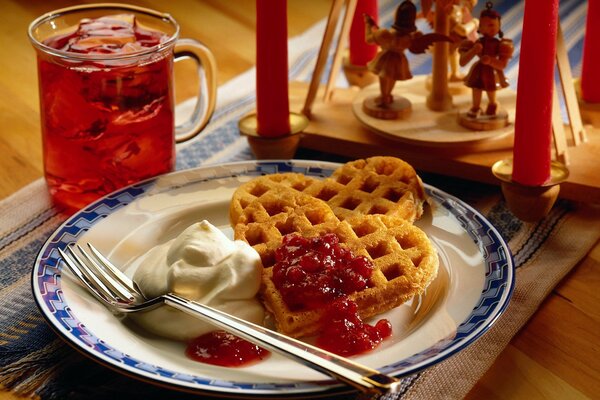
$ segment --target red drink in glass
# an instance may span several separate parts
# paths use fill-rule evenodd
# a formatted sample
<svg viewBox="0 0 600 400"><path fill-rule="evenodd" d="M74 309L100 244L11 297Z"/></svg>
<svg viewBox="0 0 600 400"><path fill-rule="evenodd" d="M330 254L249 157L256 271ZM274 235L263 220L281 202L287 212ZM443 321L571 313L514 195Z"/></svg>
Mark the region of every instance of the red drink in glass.
<svg viewBox="0 0 600 400"><path fill-rule="evenodd" d="M152 54L143 64L136 60L119 60L109 65L103 61L81 62L59 61L40 56L38 61L45 174L51 195L57 203L78 208L109 192L148 177L171 171L174 165L174 121L173 92L171 87L172 61L171 52ZM120 26L115 24L119 20L108 19L83 22L75 33L48 38L44 44L57 49L85 54L122 54L131 49L158 45L164 33L144 31L126 22ZM95 46L88 44L95 33L105 36ZM103 44L112 38L116 40L114 44ZM95 25L95 29L89 29L89 25ZM127 33L127 38L118 36Z"/></svg>
<svg viewBox="0 0 600 400"><path fill-rule="evenodd" d="M175 163L175 143L192 138L203 129L213 112L216 95L215 60L206 47L190 39L178 39L179 27L170 15L134 6L101 4L77 6L52 12L39 18L30 25L29 34L37 53L45 178L54 203L71 211L78 209L107 193L140 180L171 171ZM173 64L175 58L190 56L199 64L200 85L196 107L190 120L176 128L174 119Z"/></svg>

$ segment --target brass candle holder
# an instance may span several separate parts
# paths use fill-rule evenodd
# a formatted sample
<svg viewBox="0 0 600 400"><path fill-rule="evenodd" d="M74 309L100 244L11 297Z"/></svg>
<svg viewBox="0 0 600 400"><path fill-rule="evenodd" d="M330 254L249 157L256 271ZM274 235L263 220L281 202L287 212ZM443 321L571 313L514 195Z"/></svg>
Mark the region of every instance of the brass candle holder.
<svg viewBox="0 0 600 400"><path fill-rule="evenodd" d="M568 168L563 164L556 161L551 161L551 176L549 182L542 185L536 186L523 185L512 180L513 163L513 159L505 159L496 162L492 167L492 172L501 182L501 188L510 211L519 219L526 222L536 222L547 216L558 196L560 189L560 184L568 178L569 174Z"/></svg>
<svg viewBox="0 0 600 400"><path fill-rule="evenodd" d="M238 126L241 133L246 136L250 147L257 159L292 159L297 151L301 138L301 134L308 125L308 118L302 114L290 112L289 120L290 122L290 131L280 136L262 136L258 134L258 121L256 113L250 114L240 119Z"/></svg>

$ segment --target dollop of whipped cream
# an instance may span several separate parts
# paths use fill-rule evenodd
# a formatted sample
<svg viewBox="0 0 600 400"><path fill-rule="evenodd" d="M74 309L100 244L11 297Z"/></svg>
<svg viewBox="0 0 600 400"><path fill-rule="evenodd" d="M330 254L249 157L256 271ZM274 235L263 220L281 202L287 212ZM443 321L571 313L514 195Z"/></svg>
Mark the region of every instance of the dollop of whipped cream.
<svg viewBox="0 0 600 400"><path fill-rule="evenodd" d="M140 261L133 279L146 298L152 298L168 293L173 293L218 309L251 322L263 324L264 310L256 295L260 287L262 267L260 257L256 251L246 243L238 240L232 241L216 227L205 220L190 226L174 239L151 249ZM154 334L177 340L187 341L218 328L166 305L144 313L130 314L136 323Z"/></svg>

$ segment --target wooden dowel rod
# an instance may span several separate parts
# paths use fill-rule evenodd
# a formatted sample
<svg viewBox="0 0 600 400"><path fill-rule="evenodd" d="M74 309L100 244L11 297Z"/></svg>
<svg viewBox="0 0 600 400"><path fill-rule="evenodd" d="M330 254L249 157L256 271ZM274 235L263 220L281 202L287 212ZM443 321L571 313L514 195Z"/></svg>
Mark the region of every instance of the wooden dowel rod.
<svg viewBox="0 0 600 400"><path fill-rule="evenodd" d="M563 91L565 103L574 145L576 146L583 142L587 141L586 133L583 124L576 92L574 86L574 82L562 31L560 23L558 24L556 53L558 70Z"/></svg>
<svg viewBox="0 0 600 400"><path fill-rule="evenodd" d="M560 102L556 85L555 85L553 97L552 123L553 139L554 148L556 153L556 160L566 165L569 165L567 144L560 106Z"/></svg>
<svg viewBox="0 0 600 400"><path fill-rule="evenodd" d="M309 87L302 113L309 118L311 117L311 109L315 99L319 86L322 74L325 68L331 43L339 19L340 13L344 0L333 0L323 38Z"/></svg>
<svg viewBox="0 0 600 400"><path fill-rule="evenodd" d="M326 85L324 95L324 102L330 101L333 93L333 89L341 66L343 56L343 52L346 46L350 29L355 11L356 10L357 0L347 0L345 15L340 30L339 38L337 44L330 73Z"/></svg>

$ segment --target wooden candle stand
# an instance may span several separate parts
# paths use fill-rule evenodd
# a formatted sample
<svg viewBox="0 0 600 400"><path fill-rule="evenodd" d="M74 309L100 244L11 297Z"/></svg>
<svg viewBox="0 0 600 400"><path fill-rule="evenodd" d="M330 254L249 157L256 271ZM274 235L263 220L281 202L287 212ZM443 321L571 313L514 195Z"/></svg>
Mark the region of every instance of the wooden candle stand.
<svg viewBox="0 0 600 400"><path fill-rule="evenodd" d="M290 109L306 116L305 127L294 139L301 148L352 158L363 158L378 155L389 155L401 158L413 165L417 170L497 185L501 183L507 199L515 213L524 220L539 219L545 215L558 195L565 199L600 204L600 152L600 129L590 128L588 137L582 125L566 51L559 28L557 47L557 59L570 125L565 126L560 115L558 96L555 91L553 128L554 134L554 158L568 165L568 171L555 167L552 183L541 187L523 187L512 183L510 179L499 180L491 168L499 160L512 159L514 132L513 128L516 96L509 88L498 93L498 101L509 116L509 125L492 131L478 131L468 130L458 124L458 111L461 106L460 94L455 95L450 111L432 111L428 104L428 93L425 75L397 83L393 93L409 98L414 109L408 120L376 121L361 111L364 98L374 88L368 87L335 88L336 73L341 70L343 41L357 0L334 0L313 74L310 83L291 82L289 86L290 98ZM249 137L249 142L258 158L285 158L296 151L283 154L277 141L285 138L267 139L257 137L255 122L249 117L240 122L240 129ZM344 3L346 11L341 31L342 39L338 43L326 85L319 85ZM266 153L255 149L257 143L270 149ZM568 130L573 134L568 138L564 130ZM467 91L465 103L471 101ZM541 214L532 211L541 210Z"/></svg>
<svg viewBox="0 0 600 400"><path fill-rule="evenodd" d="M428 92L425 77L416 77L411 80L397 83L395 90L413 102L413 114L409 120L387 121L392 124L382 129L378 124L387 122L380 119L376 124L360 113L361 95L366 95L369 88L360 89L356 87L345 89L332 87L337 71L333 67L325 88L319 85L343 2L348 0L334 0L314 72L310 83L292 82L290 86L290 109L301 111L310 118L301 140L300 147L326 153L332 153L351 158L361 158L376 155L390 155L402 158L419 170L492 184L501 183L493 174L491 168L497 161L512 158L514 134L513 124L516 99L515 92L508 89L498 92L498 101L509 114L510 125L498 131L469 131L457 124L457 110L460 106L460 95L456 95L453 100L456 110L435 112L426 107L429 114L419 119L415 99L410 97ZM559 23L557 39L557 63L570 123L566 128L561 119L557 90L555 94L553 115L554 149L554 158L568 165L570 174L561 184L560 197L590 203L600 203L600 166L600 130L589 129L589 138L582 126L565 45ZM333 64L341 58L339 40ZM451 126L451 132L439 128ZM568 138L564 130L569 130L572 134ZM407 124L406 129L402 129L403 122Z"/></svg>
<svg viewBox="0 0 600 400"><path fill-rule="evenodd" d="M353 103L360 92L358 88L341 89L337 87L329 101L316 101L312 106L311 117L300 141L300 147L316 151L335 154L350 158L362 158L377 155L390 155L399 157L411 163L417 170L497 185L501 182L493 174L491 168L495 162L512 157L513 136L511 131L503 135L469 141L450 142L416 141L393 139L372 131L355 118L352 111ZM569 166L570 176L561 184L560 197L573 200L591 203L600 203L600 157L600 129L590 129L587 142L574 147L571 139L565 139L569 145L570 162ZM299 112L303 107L309 84L300 82L290 82L290 108ZM318 99L323 94L324 88L320 86ZM416 131L414 137L431 130L425 130L421 132Z"/></svg>

